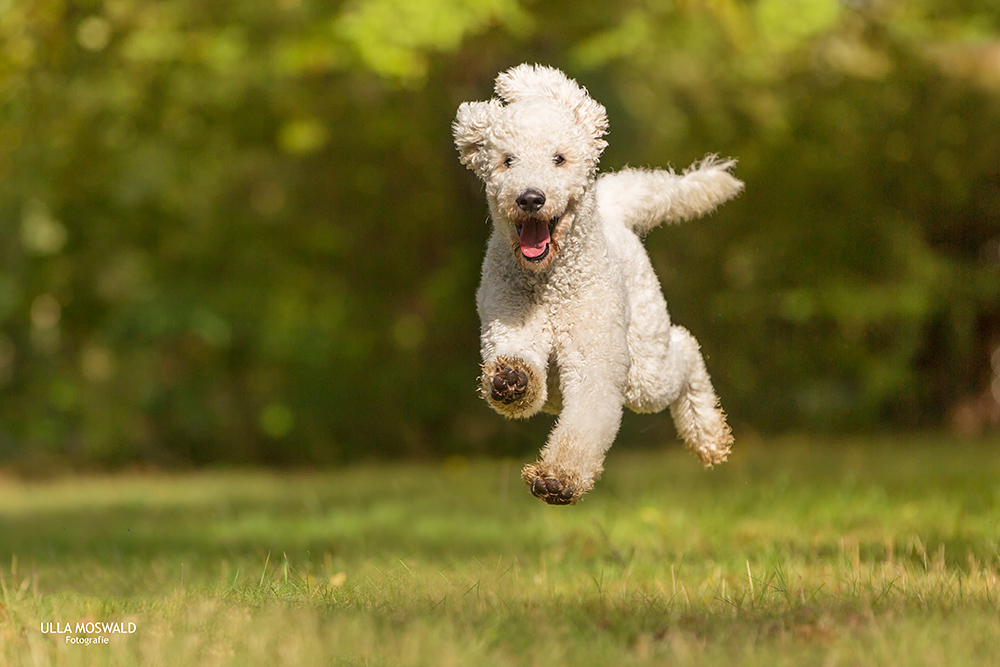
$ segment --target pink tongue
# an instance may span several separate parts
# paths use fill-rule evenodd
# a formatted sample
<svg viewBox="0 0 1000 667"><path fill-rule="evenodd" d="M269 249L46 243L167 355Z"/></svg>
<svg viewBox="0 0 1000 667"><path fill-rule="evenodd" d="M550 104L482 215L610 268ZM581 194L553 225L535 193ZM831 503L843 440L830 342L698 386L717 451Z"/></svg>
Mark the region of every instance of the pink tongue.
<svg viewBox="0 0 1000 667"><path fill-rule="evenodd" d="M528 258L536 258L542 255L546 250L551 240L547 223L541 220L528 220L523 223L520 235L520 247L523 254Z"/></svg>

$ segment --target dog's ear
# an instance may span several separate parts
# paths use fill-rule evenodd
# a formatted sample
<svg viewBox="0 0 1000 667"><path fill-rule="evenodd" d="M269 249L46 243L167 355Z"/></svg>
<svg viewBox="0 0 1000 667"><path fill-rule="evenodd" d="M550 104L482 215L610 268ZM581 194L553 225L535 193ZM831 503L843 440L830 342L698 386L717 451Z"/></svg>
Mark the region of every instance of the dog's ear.
<svg viewBox="0 0 1000 667"><path fill-rule="evenodd" d="M453 134L456 147L460 154L460 162L470 169L477 172L482 160L482 150L488 128L493 124L501 105L499 100L493 99L486 102L466 102L461 104L452 125Z"/></svg>
<svg viewBox="0 0 1000 667"><path fill-rule="evenodd" d="M602 138L608 131L608 121L605 108L588 94L587 90L568 77L560 70L550 67L538 65L522 64L499 74L495 83L496 94L504 103L512 103L534 96L540 96L554 101L569 108L594 142L594 146L598 154L603 151L607 144Z"/></svg>

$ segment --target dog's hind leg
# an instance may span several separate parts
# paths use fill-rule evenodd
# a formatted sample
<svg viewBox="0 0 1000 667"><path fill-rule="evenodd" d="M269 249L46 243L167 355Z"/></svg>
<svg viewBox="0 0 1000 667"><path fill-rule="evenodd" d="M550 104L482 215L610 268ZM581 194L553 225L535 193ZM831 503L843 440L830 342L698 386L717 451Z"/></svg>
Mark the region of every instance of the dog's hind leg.
<svg viewBox="0 0 1000 667"><path fill-rule="evenodd" d="M678 433L688 448L692 450L707 467L726 461L733 442L733 436L712 384L696 339L684 327L672 326L670 330L670 349L676 366L671 373L684 373L679 395L670 402L670 411Z"/></svg>

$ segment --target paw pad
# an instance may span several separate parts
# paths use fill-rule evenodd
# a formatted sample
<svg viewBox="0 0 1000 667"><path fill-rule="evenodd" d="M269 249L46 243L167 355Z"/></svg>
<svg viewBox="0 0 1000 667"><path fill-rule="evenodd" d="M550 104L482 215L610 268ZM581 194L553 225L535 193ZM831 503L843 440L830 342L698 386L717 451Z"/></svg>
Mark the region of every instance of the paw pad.
<svg viewBox="0 0 1000 667"><path fill-rule="evenodd" d="M509 404L522 398L526 393L528 381L527 375L522 371L508 367L498 370L491 380L491 397L498 402Z"/></svg>
<svg viewBox="0 0 1000 667"><path fill-rule="evenodd" d="M549 478L537 477L530 485L531 492L534 496L539 498L550 504L557 505L567 505L574 502L575 488L570 484L564 484L558 480L553 478Z"/></svg>

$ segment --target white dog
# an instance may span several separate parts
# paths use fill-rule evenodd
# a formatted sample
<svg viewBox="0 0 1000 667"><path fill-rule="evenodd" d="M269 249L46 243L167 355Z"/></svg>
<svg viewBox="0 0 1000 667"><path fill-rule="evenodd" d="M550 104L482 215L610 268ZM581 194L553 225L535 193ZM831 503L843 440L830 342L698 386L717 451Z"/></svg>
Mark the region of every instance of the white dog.
<svg viewBox="0 0 1000 667"><path fill-rule="evenodd" d="M708 157L677 176L673 171L629 169L596 177L608 124L604 107L558 69L522 64L496 77L496 99L461 104L452 128L461 161L484 182L493 224L476 299L481 323L481 393L494 410L510 418L527 418L541 411L560 414L537 463L526 465L521 474L534 495L552 504L573 504L592 487L602 472L604 458L619 429L623 406L638 412L657 412L669 405L679 436L708 467L726 460L733 439L694 337L684 328L671 325L665 300L640 237L662 222L684 221L707 214L740 192L744 185L730 174L735 162Z"/></svg>

